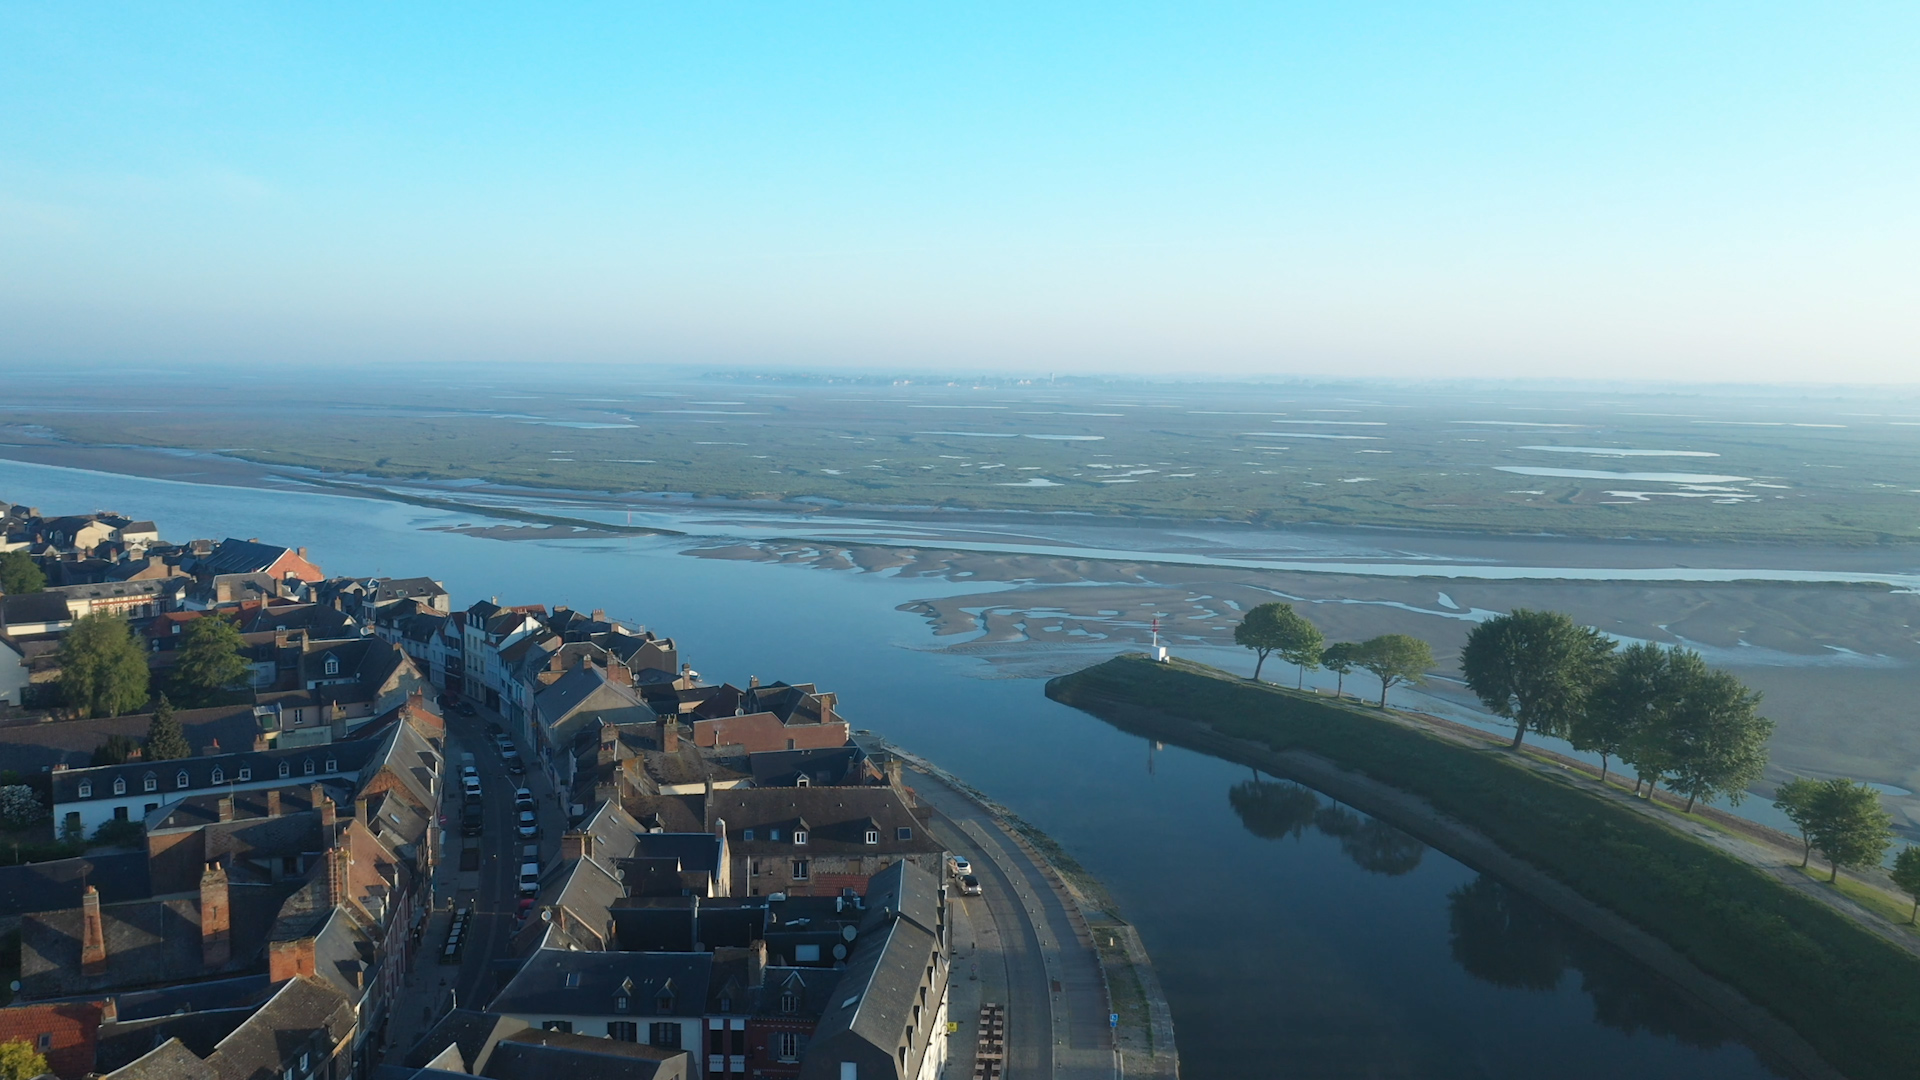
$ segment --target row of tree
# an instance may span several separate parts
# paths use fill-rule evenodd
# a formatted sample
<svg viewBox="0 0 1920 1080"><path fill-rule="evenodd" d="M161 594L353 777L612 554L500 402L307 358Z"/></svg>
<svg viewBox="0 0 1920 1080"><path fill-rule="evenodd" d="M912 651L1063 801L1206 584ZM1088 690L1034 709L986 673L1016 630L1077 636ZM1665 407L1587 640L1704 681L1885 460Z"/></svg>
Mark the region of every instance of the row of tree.
<svg viewBox="0 0 1920 1080"><path fill-rule="evenodd" d="M113 716L140 710L154 697L147 653L125 620L107 611L79 617L63 639L59 651L61 696L65 704L86 716ZM208 614L187 624L176 659L166 680L167 694L188 708L218 703L231 688L246 683L250 664L242 654L244 642L235 624L223 617Z"/></svg>
<svg viewBox="0 0 1920 1080"><path fill-rule="evenodd" d="M1405 634L1386 634L1361 642L1326 643L1320 630L1285 603L1271 602L1250 609L1235 630L1235 643L1254 651L1257 657L1253 678L1257 681L1266 658L1272 654L1299 667L1298 685L1303 686L1305 671L1323 667L1337 674L1336 696L1342 695L1344 676L1356 669L1368 670L1381 681L1380 706L1384 707L1387 692L1394 684L1416 680L1434 665L1428 643Z"/></svg>

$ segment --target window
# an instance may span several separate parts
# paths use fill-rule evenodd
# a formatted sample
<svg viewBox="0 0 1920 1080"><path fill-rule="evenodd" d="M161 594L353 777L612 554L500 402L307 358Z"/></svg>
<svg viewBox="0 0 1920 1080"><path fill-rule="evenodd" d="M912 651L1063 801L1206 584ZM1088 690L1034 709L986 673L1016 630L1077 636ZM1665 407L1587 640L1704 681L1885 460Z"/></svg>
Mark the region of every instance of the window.
<svg viewBox="0 0 1920 1080"><path fill-rule="evenodd" d="M794 958L796 963L818 963L821 958L821 946L817 944L795 944Z"/></svg>
<svg viewBox="0 0 1920 1080"><path fill-rule="evenodd" d="M876 829L868 829L865 834L865 843L869 845L878 845L880 838L880 832Z"/></svg>
<svg viewBox="0 0 1920 1080"><path fill-rule="evenodd" d="M337 759L328 758L325 763L326 771L331 773L338 771Z"/></svg>
<svg viewBox="0 0 1920 1080"><path fill-rule="evenodd" d="M858 1065L854 1062L844 1061L840 1063L840 1080L858 1080Z"/></svg>
<svg viewBox="0 0 1920 1080"><path fill-rule="evenodd" d="M778 1057L784 1061L796 1061L799 1056L799 1035L794 1032L781 1032L778 1036L777 1051Z"/></svg>
<svg viewBox="0 0 1920 1080"><path fill-rule="evenodd" d="M808 880L808 862L805 860L794 860L792 864L792 870L791 879L797 881L801 881Z"/></svg>
<svg viewBox="0 0 1920 1080"><path fill-rule="evenodd" d="M627 996L621 995L614 998L614 1011L622 1013L628 1011L630 1004L630 1000Z"/></svg>
<svg viewBox="0 0 1920 1080"><path fill-rule="evenodd" d="M309 1070L310 1060L310 1053L304 1051L300 1056L298 1065L299 1071L303 1074Z"/></svg>
<svg viewBox="0 0 1920 1080"><path fill-rule="evenodd" d="M780 830L777 828L773 828L769 830L769 836L771 841L778 842L780 839Z"/></svg>
<svg viewBox="0 0 1920 1080"><path fill-rule="evenodd" d="M339 660L330 654L325 660L324 667L324 673L329 676L337 675L339 672Z"/></svg>
<svg viewBox="0 0 1920 1080"><path fill-rule="evenodd" d="M158 783L157 776L150 773L143 778L143 790L149 792L157 791L158 787Z"/></svg>
<svg viewBox="0 0 1920 1080"><path fill-rule="evenodd" d="M128 807L122 806L116 806L114 809L114 819L120 821L125 821L129 819Z"/></svg>
<svg viewBox="0 0 1920 1080"><path fill-rule="evenodd" d="M82 782L78 787L78 798L90 798L92 795L92 787L91 782Z"/></svg>
<svg viewBox="0 0 1920 1080"><path fill-rule="evenodd" d="M656 996L655 1003L656 1007L655 1011L659 1014L671 1014L674 1010L676 997L671 987L667 986L662 988Z"/></svg>
<svg viewBox="0 0 1920 1080"><path fill-rule="evenodd" d="M112 789L114 795L124 795L126 792L126 782L124 778L116 778L113 782Z"/></svg>
<svg viewBox="0 0 1920 1080"><path fill-rule="evenodd" d="M793 843L798 846L804 846L807 842L807 832L804 830L795 830L793 834Z"/></svg>
<svg viewBox="0 0 1920 1080"><path fill-rule="evenodd" d="M40 1033L38 1036L38 1047L39 1051L44 1052L50 1050L52 1046L52 1035L49 1033Z"/></svg>
<svg viewBox="0 0 1920 1080"><path fill-rule="evenodd" d="M578 972L570 972L565 975L565 986L568 988L578 988L581 984L581 974Z"/></svg>
<svg viewBox="0 0 1920 1080"><path fill-rule="evenodd" d="M742 834L742 840L746 842L752 842L755 838L755 830L749 828L744 830Z"/></svg>
<svg viewBox="0 0 1920 1080"><path fill-rule="evenodd" d="M789 989L783 992L780 998L780 1012L790 1014L797 1011L797 996Z"/></svg>
<svg viewBox="0 0 1920 1080"><path fill-rule="evenodd" d="M213 784L220 784L224 782L224 772L221 767L215 766L212 770L210 776L210 782Z"/></svg>
<svg viewBox="0 0 1920 1080"><path fill-rule="evenodd" d="M187 770L180 770L176 776L176 787L183 789L188 787L190 782Z"/></svg>
<svg viewBox="0 0 1920 1080"><path fill-rule="evenodd" d="M913 831L911 827L898 827L896 830L896 839L902 841L908 841L913 839Z"/></svg>
<svg viewBox="0 0 1920 1080"><path fill-rule="evenodd" d="M249 782L251 779L251 769L248 767L243 767L238 770L237 778L239 782Z"/></svg>
<svg viewBox="0 0 1920 1080"><path fill-rule="evenodd" d="M629 1021L615 1021L607 1023L607 1037L612 1040L637 1043L638 1039L637 1023Z"/></svg>
<svg viewBox="0 0 1920 1080"><path fill-rule="evenodd" d="M286 778L290 776L290 763L283 760L278 765L278 776L281 778Z"/></svg>
<svg viewBox="0 0 1920 1080"><path fill-rule="evenodd" d="M549 1020L544 1022L542 1026L544 1030L566 1033L572 1033L572 1022L564 1020Z"/></svg>
<svg viewBox="0 0 1920 1080"><path fill-rule="evenodd" d="M649 1025L649 1044L657 1047L677 1049L682 1048L681 1035L682 1024L676 1022L656 1022Z"/></svg>
<svg viewBox="0 0 1920 1080"><path fill-rule="evenodd" d="M313 760L309 758L304 760L303 767L303 774L310 776L315 774L316 768Z"/></svg>
<svg viewBox="0 0 1920 1080"><path fill-rule="evenodd" d="M807 787L810 783L809 776L802 774L796 778L796 787Z"/></svg>

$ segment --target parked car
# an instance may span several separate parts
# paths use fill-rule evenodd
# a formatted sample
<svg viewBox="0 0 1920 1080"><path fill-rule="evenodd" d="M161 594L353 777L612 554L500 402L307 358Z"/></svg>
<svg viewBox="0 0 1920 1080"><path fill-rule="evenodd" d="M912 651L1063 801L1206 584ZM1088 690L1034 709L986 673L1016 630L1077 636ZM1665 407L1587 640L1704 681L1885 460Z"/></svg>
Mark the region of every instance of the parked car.
<svg viewBox="0 0 1920 1080"><path fill-rule="evenodd" d="M473 803L463 806L461 824L461 835L467 837L476 837L482 835L484 828L484 814L483 807L477 803Z"/></svg>
<svg viewBox="0 0 1920 1080"><path fill-rule="evenodd" d="M488 731L496 736L503 736L504 732L498 723L493 721L487 721L487 727Z"/></svg>
<svg viewBox="0 0 1920 1080"><path fill-rule="evenodd" d="M982 885L976 876L969 874L961 878L961 894L967 896L980 896L983 892Z"/></svg>
<svg viewBox="0 0 1920 1080"><path fill-rule="evenodd" d="M517 753L506 757L506 764L508 772L512 775L519 776L525 775L525 767Z"/></svg>
<svg viewBox="0 0 1920 1080"><path fill-rule="evenodd" d="M951 855L948 860L954 875L963 876L971 874L971 867L968 859L958 855Z"/></svg>
<svg viewBox="0 0 1920 1080"><path fill-rule="evenodd" d="M519 817L519 835L524 838L530 838L538 835L538 821L536 813L531 809L520 810Z"/></svg>
<svg viewBox="0 0 1920 1080"><path fill-rule="evenodd" d="M531 810L535 804L534 797L529 788L521 787L516 790L515 797L516 808L520 810Z"/></svg>
<svg viewBox="0 0 1920 1080"><path fill-rule="evenodd" d="M529 862L521 865L519 880L519 892L524 895L531 896L537 894L539 887L539 867L537 863Z"/></svg>
<svg viewBox="0 0 1920 1080"><path fill-rule="evenodd" d="M461 776L465 779L478 781L478 771L476 766L472 764L467 764L463 766Z"/></svg>
<svg viewBox="0 0 1920 1080"><path fill-rule="evenodd" d="M531 915L535 902L534 897L529 896L520 898L516 910L516 919L523 922Z"/></svg>

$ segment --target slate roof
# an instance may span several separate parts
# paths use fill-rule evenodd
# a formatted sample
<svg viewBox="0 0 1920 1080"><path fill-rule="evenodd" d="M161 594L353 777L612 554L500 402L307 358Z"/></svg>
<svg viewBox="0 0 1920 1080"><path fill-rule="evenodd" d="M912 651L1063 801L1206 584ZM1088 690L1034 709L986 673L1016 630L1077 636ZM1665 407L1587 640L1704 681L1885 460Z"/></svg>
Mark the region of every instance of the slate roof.
<svg viewBox="0 0 1920 1080"><path fill-rule="evenodd" d="M250 1017L257 1008L259 993L256 989L252 999L241 1005L104 1024L98 1036L94 1069L99 1072L111 1072L132 1064L169 1042L176 1042L201 1059L211 1054L216 1046Z"/></svg>
<svg viewBox="0 0 1920 1080"><path fill-rule="evenodd" d="M489 1006L494 1012L523 1015L586 1016L615 1016L615 998L627 995L631 1015L700 1017L705 1009L712 956L708 953L578 952L544 948L536 951ZM659 995L666 987L672 990L672 1010L660 1010ZM622 989L630 979L631 989Z"/></svg>
<svg viewBox="0 0 1920 1080"><path fill-rule="evenodd" d="M256 541L227 538L208 555L199 561L196 569L218 574L256 574L268 572L273 564L292 550L285 546L265 544Z"/></svg>
<svg viewBox="0 0 1920 1080"><path fill-rule="evenodd" d="M223 1040L208 1059L220 1080L279 1080L285 1063L307 1049L321 1061L355 1029L355 1010L345 995L323 980L309 975L287 980L268 1002Z"/></svg>
<svg viewBox="0 0 1920 1080"><path fill-rule="evenodd" d="M137 744L144 742L152 720L149 713L0 727L0 769L11 769L24 773L43 772L60 763L75 769L87 767L94 749L104 744L111 734L125 735ZM249 704L178 711L174 713L193 752L198 756L216 741L228 751L250 750L258 727Z"/></svg>
<svg viewBox="0 0 1920 1080"><path fill-rule="evenodd" d="M706 817L711 823L725 822L730 846L739 854L786 855L809 852L824 855L937 853L945 849L913 814L896 788L880 786L865 787L740 788L714 791L706 800ZM792 830L803 823L809 835L805 847L792 843ZM870 845L864 841L870 824L879 832L879 843ZM780 841L771 840L772 829L780 829ZM754 840L743 839L747 829L754 830Z"/></svg>
<svg viewBox="0 0 1920 1080"><path fill-rule="evenodd" d="M578 717L606 719L616 723L640 723L655 720L654 712L629 688L608 682L602 669L583 664L569 671L553 683L540 689L535 696L535 705L548 728L556 728Z"/></svg>
<svg viewBox="0 0 1920 1080"><path fill-rule="evenodd" d="M104 903L109 904L146 898L151 895L146 851L135 851L0 867L0 913L25 914L79 907L86 885L94 885Z"/></svg>
<svg viewBox="0 0 1920 1080"><path fill-rule="evenodd" d="M749 755L749 767L754 787L793 787L801 775L806 776L811 784L826 785L861 784L865 783L864 752L858 745L849 744L842 747L767 751Z"/></svg>
<svg viewBox="0 0 1920 1080"><path fill-rule="evenodd" d="M666 1070L669 1075L684 1076L687 1054L682 1050L670 1050L636 1042L629 1042L531 1028L509 1037L496 1046L481 1075L497 1080L551 1080L563 1076L573 1080L649 1080Z"/></svg>
<svg viewBox="0 0 1920 1080"><path fill-rule="evenodd" d="M0 627L19 625L64 622L71 618L65 597L55 592L44 591L0 596Z"/></svg>
<svg viewBox="0 0 1920 1080"><path fill-rule="evenodd" d="M405 1057L404 1065L414 1068L426 1068L450 1045L458 1049L462 1062L469 1071L485 1064L485 1059L498 1040L527 1029L528 1023L521 1019L467 1009L457 1009L450 1012L414 1044Z"/></svg>
<svg viewBox="0 0 1920 1080"><path fill-rule="evenodd" d="M113 780L125 778L128 795L144 794L144 779L151 773L159 783L153 794L163 801L240 782L240 769L250 769L251 783L275 780L319 780L329 776L357 772L377 748L366 742L345 741L317 746L217 754L155 762L133 761L120 765L70 769L52 774L50 781L54 804L113 799ZM91 783L91 794L83 799L77 792L82 783ZM179 772L188 773L188 784L183 788L176 783ZM282 779L277 770L283 761L289 765L289 775ZM223 778L217 782L211 777L217 768ZM306 773L307 762L312 762L314 773ZM329 771L325 765L331 760L337 767Z"/></svg>
<svg viewBox="0 0 1920 1080"><path fill-rule="evenodd" d="M934 937L907 919L894 919L878 934L863 934L849 957L829 1005L816 1024L812 1040L817 1045L838 1034L849 1033L891 1056L900 1044L906 1028L912 1021L912 1009L927 966L937 956ZM912 1075L917 1069L918 1061L910 1061L903 1074ZM914 1043L924 1047L925 1040L917 1035Z"/></svg>
<svg viewBox="0 0 1920 1080"><path fill-rule="evenodd" d="M188 1049L177 1039L171 1039L144 1056L109 1075L109 1080L219 1080L219 1074L208 1064Z"/></svg>
<svg viewBox="0 0 1920 1080"><path fill-rule="evenodd" d="M107 953L107 972L90 976L81 971L82 909L78 907L27 915L21 919L21 996L34 1000L113 989L146 987L244 971L257 963L287 888L243 883L228 886L233 960L219 969L207 969L202 958L198 898L136 901L100 906Z"/></svg>

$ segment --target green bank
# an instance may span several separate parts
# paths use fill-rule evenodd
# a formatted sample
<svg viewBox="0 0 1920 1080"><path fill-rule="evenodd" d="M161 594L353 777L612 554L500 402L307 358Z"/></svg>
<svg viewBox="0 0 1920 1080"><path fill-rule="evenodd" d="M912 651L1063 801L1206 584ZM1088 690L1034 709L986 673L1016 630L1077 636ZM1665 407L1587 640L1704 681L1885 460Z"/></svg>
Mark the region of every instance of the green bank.
<svg viewBox="0 0 1920 1080"><path fill-rule="evenodd" d="M1126 656L1049 682L1047 695L1131 730L1177 743L1187 736L1210 752L1233 756L1218 735L1277 752L1307 752L1415 796L1591 901L1625 918L1790 1027L1831 1065L1857 1080L1910 1078L1920 1073L1920 961L1815 900L1797 894L1745 863L1563 780L1516 765L1505 752L1459 745L1390 720L1373 710L1252 682L1202 665Z"/></svg>

